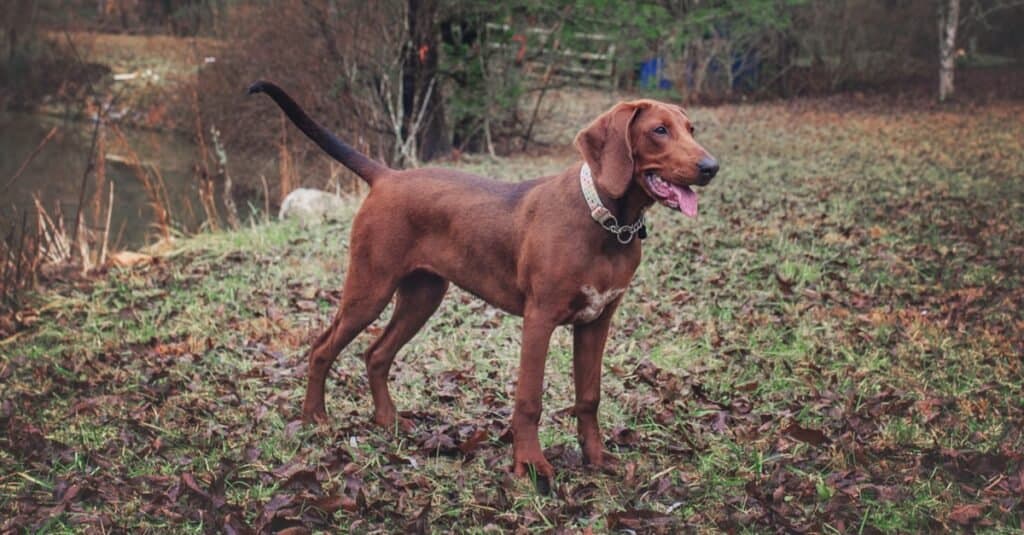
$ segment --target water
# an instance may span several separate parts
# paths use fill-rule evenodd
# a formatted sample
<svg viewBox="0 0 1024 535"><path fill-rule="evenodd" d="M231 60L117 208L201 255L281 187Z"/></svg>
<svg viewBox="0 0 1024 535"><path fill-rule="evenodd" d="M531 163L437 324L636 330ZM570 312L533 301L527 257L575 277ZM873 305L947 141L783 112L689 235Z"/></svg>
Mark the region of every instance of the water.
<svg viewBox="0 0 1024 535"><path fill-rule="evenodd" d="M55 117L18 113L0 113L0 232L7 233L13 223L20 225L22 214L28 210L30 222L34 215L33 195L37 195L49 213L55 215L58 204L63 213L67 230L71 230L93 133L93 124L64 121ZM127 142L143 163L152 165L162 175L167 193L173 228L185 232L195 231L205 218L199 198L198 183L193 170L199 156L192 139L171 133L126 129L122 129ZM159 234L153 223L155 219L145 190L135 171L121 160L127 154L112 131L107 131L106 180L114 182L114 201L111 219L111 246L134 248L153 241ZM11 180L16 171L54 125L60 129L16 180ZM95 187L95 174L90 174L86 192L85 223L95 229L92 203ZM105 189L100 195L104 212L99 219L102 227L110 190Z"/></svg>

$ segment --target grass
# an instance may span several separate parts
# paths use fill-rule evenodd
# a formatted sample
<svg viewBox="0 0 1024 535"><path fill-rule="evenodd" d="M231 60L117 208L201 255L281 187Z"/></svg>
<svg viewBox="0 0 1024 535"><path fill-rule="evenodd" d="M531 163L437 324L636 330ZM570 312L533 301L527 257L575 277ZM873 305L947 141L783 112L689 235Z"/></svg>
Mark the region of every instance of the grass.
<svg viewBox="0 0 1024 535"><path fill-rule="evenodd" d="M1009 532L1024 528L1024 435L1023 313L1024 193L1024 106L1006 103L947 109L829 100L696 110L700 140L720 158L724 171L702 195L699 220L654 208L643 262L617 318L606 354L601 419L608 446L621 460L616 476L581 468L571 407L571 335L557 330L549 357L541 441L559 473L549 496L506 474L511 447L501 439L509 421L521 320L498 313L459 289L450 291L441 309L400 355L393 370L392 393L418 427L407 436L370 427L370 402L360 356L373 338L363 335L340 356L328 385L329 426L315 429L296 423L304 385L304 351L334 313L347 262L347 231L358 200L338 219L314 228L279 222L231 233L196 236L150 267L107 273L91 281L58 283L43 292L32 331L0 346L0 515L3 531L81 532L96 527L129 531L273 530L293 526L358 532L564 530L906 532L946 529ZM468 169L514 180L558 171L574 159L569 150L550 157L464 162Z"/></svg>

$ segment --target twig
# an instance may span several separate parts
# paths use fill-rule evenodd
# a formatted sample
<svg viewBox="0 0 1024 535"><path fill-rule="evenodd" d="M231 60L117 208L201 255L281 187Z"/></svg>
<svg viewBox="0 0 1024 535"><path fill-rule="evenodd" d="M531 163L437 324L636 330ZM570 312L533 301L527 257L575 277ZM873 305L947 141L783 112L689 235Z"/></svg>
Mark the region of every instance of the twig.
<svg viewBox="0 0 1024 535"><path fill-rule="evenodd" d="M264 218L265 222L269 222L270 218L270 210L269 189L265 174L260 174L260 178L262 183L264 195Z"/></svg>
<svg viewBox="0 0 1024 535"><path fill-rule="evenodd" d="M22 282L22 249L25 245L25 232L27 221L28 223L29 212L24 212L22 215L22 233L17 238L17 249L15 249L14 264L14 279L11 286L12 286L16 289Z"/></svg>
<svg viewBox="0 0 1024 535"><path fill-rule="evenodd" d="M63 31L63 33L66 42L69 47L74 55L77 61L81 66L85 66L85 61L79 53L77 48L75 45L73 40L70 35L70 34L66 27ZM91 82L90 84L90 93L91 91Z"/></svg>
<svg viewBox="0 0 1024 535"><path fill-rule="evenodd" d="M491 82L488 78L488 72L486 63L484 60L484 53L478 55L481 71L481 75L483 79L486 102L485 111L483 121L483 128L486 147L491 158L497 158L492 140L490 124L490 119L493 107L493 102L491 86Z"/></svg>
<svg viewBox="0 0 1024 535"><path fill-rule="evenodd" d="M171 225L174 219L173 213L170 211L171 206L170 199L166 187L166 183L159 168L155 165L151 164L147 164L149 168L153 173L161 200L164 211L166 215L167 224Z"/></svg>
<svg viewBox="0 0 1024 535"><path fill-rule="evenodd" d="M31 286L34 286L36 282L37 268L41 262L40 251L40 240L38 234L37 234L32 241L33 247L30 257L32 265L29 272L32 276Z"/></svg>
<svg viewBox="0 0 1024 535"><path fill-rule="evenodd" d="M36 209L37 225L37 231L45 238L47 245L46 255L51 262L56 263L62 262L70 258L70 251L67 245L66 238L55 224L53 220L46 211L38 197L34 194L33 198Z"/></svg>
<svg viewBox="0 0 1024 535"><path fill-rule="evenodd" d="M21 337L26 333L30 331L24 330L15 333L8 337L0 341L0 346L4 346L14 342Z"/></svg>
<svg viewBox="0 0 1024 535"><path fill-rule="evenodd" d="M0 242L0 253L3 253L0 257L0 304L1 306L6 299L8 284L9 260L8 260L10 252L9 247L9 241L7 240Z"/></svg>
<svg viewBox="0 0 1024 535"><path fill-rule="evenodd" d="M106 148L107 144L106 139L106 128L101 126L98 133L97 146L97 156L95 162L95 168L94 172L95 176L93 198L92 202L93 206L93 215L92 222L93 226L98 226L102 212L102 193L105 188L106 176Z"/></svg>
<svg viewBox="0 0 1024 535"><path fill-rule="evenodd" d="M74 250L77 243L81 218L82 207L85 201L85 193L89 174L92 170L95 164L95 155L99 130L103 119L102 106L100 104L96 114L96 118L86 164L82 177L74 222L74 229L72 233L72 237L71 250Z"/></svg>
<svg viewBox="0 0 1024 535"><path fill-rule="evenodd" d="M101 250L98 265L101 266L105 263L108 249L108 243L114 197L114 181L110 180L110 192L109 196L108 207L104 229Z"/></svg>
<svg viewBox="0 0 1024 535"><path fill-rule="evenodd" d="M555 66L554 60L547 68L543 80L543 84L535 102L530 121L527 126L527 130L524 136L521 150L525 151L528 146L534 125L535 125L541 103L548 89L551 77ZM558 48L559 42L556 38L554 45L554 49Z"/></svg>
<svg viewBox="0 0 1024 535"><path fill-rule="evenodd" d="M15 270L14 283L15 287L20 286L22 280L21 275L22 255L27 226L27 211L22 213L23 214L16 256Z"/></svg>
<svg viewBox="0 0 1024 535"><path fill-rule="evenodd" d="M18 169L5 185L3 190L7 190L21 175L43 148L49 142L59 129L59 126L53 126L43 139L24 161Z"/></svg>

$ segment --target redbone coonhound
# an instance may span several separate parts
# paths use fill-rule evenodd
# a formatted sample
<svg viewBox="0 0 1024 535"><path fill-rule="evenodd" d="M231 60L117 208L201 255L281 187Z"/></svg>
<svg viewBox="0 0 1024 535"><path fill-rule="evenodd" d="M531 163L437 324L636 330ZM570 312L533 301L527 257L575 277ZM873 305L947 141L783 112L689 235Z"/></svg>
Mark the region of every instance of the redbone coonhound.
<svg viewBox="0 0 1024 535"><path fill-rule="evenodd" d="M398 416L386 382L395 355L420 329L441 303L450 281L508 313L523 316L521 355L512 421L514 474L522 476L532 467L540 477L553 477L554 471L542 452L538 438L544 368L552 331L559 325L573 325L574 409L584 461L603 468L607 461L597 420L603 352L612 317L640 262L644 210L657 202L693 217L697 212L697 195L690 186L708 184L718 171L718 163L693 137L693 125L682 107L650 100L623 101L604 113L577 135L574 143L584 159L558 175L517 183L504 183L453 170L433 168L393 170L360 153L312 120L284 91L270 82L255 82L248 93L268 93L293 123L331 156L363 178L371 188L353 221L350 244L350 261L338 311L329 328L315 341L309 354L308 382L302 412L305 421L323 423L326 419L324 392L326 374L342 349L376 319L394 295L398 295L391 321L366 352L365 361L377 425L410 427L410 423Z"/></svg>

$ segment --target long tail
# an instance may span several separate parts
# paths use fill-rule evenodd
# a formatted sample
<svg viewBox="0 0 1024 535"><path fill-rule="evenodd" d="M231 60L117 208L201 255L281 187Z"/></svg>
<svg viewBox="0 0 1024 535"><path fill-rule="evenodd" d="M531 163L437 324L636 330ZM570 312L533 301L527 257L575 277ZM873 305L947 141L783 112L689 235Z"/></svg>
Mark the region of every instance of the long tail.
<svg viewBox="0 0 1024 535"><path fill-rule="evenodd" d="M265 93L272 98L298 128L321 147L325 152L360 176L371 185L376 177L388 171L387 167L373 160L342 141L308 116L300 106L284 91L276 85L270 82L259 80L250 85L247 94Z"/></svg>

